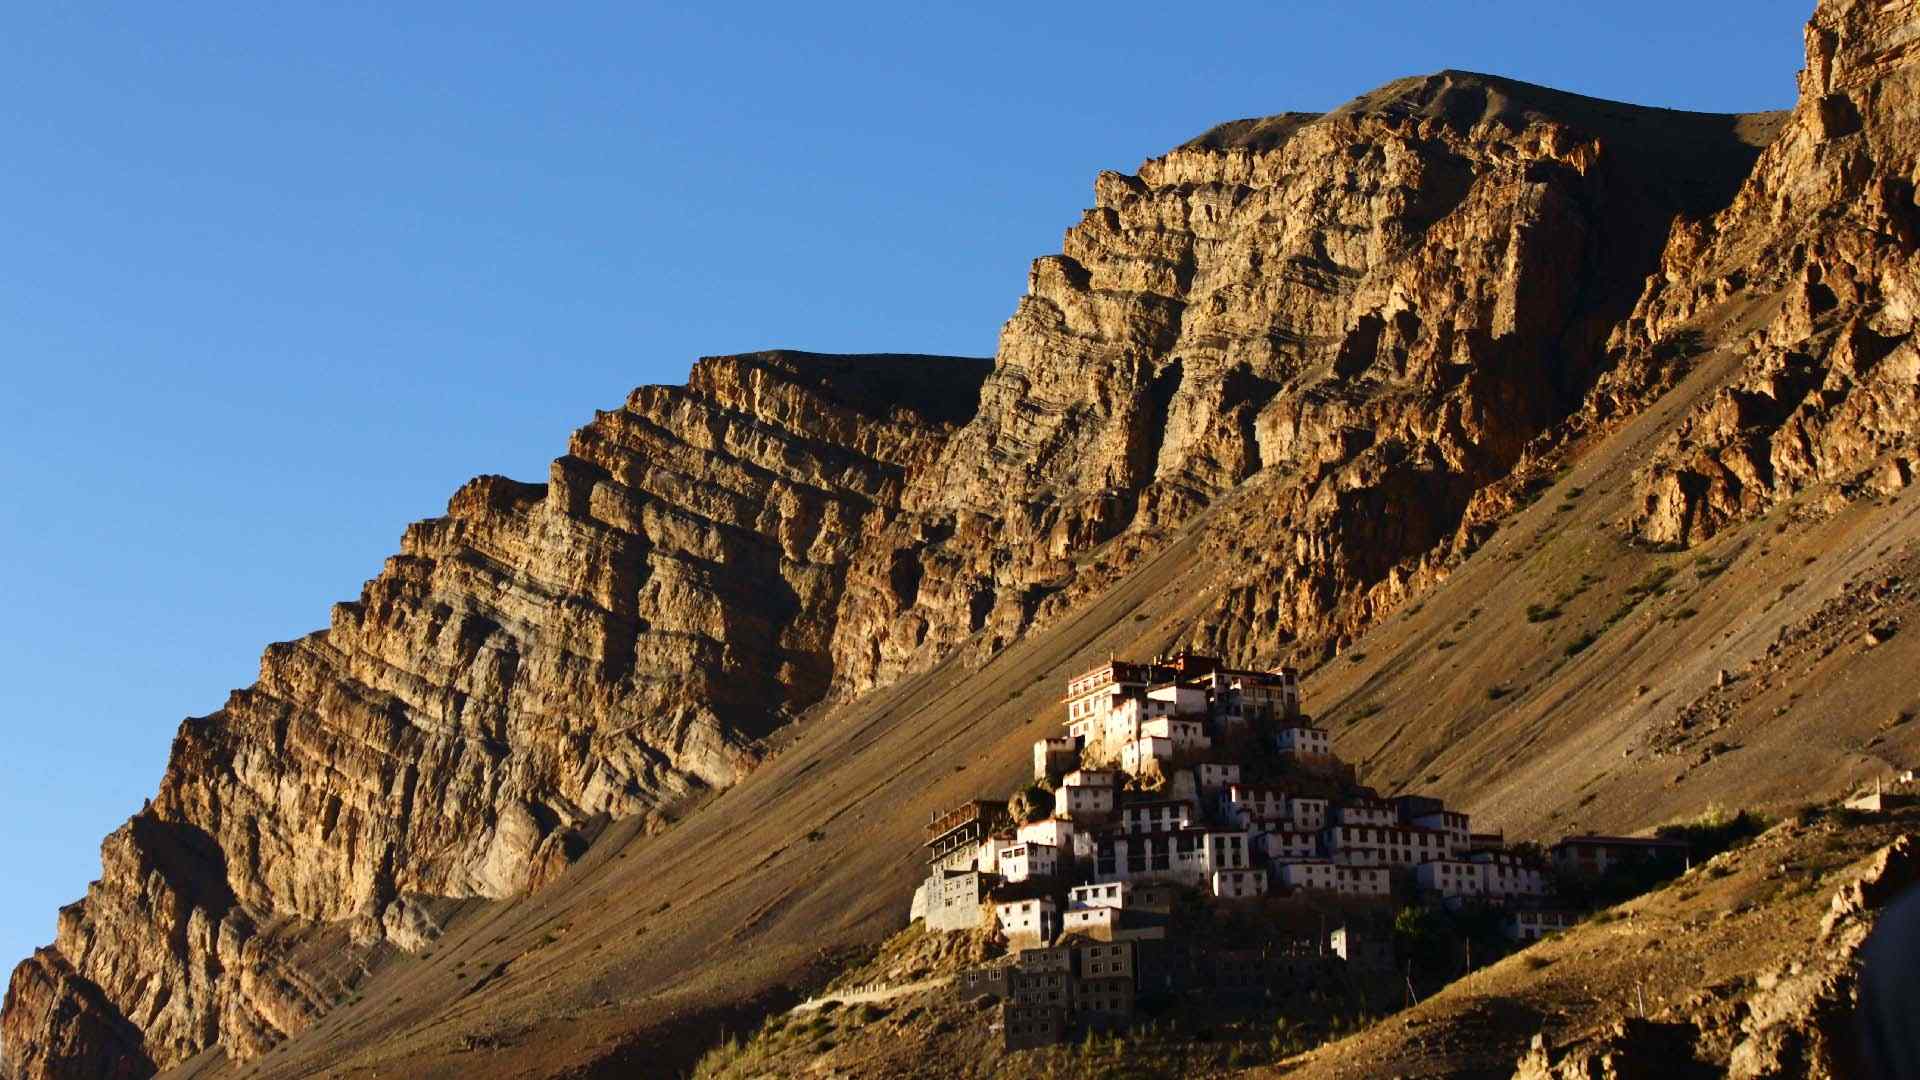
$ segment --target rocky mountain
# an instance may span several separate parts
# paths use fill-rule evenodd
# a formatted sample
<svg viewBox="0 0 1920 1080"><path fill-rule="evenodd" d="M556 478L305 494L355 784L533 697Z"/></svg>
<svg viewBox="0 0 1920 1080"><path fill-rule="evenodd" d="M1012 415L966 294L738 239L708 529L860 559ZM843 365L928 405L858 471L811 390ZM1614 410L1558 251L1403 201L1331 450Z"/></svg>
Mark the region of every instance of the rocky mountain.
<svg viewBox="0 0 1920 1080"><path fill-rule="evenodd" d="M1680 422L1642 479L1636 528L1654 541L1693 544L1817 484L1838 484L1849 492L1885 493L1902 489L1914 478L1913 421L1920 412L1920 359L1911 340L1920 289L1913 260L1918 229L1914 186L1919 179L1920 87L1911 53L1917 27L1906 4L1823 4L1807 27L1807 62L1800 76L1800 102L1785 130L1762 157L1734 203L1718 215L1678 232L1620 337L1630 348L1660 338L1707 310L1744 301L1766 303L1769 318L1747 338L1741 372Z"/></svg>
<svg viewBox="0 0 1920 1080"><path fill-rule="evenodd" d="M1008 785L1046 708L1020 695L1106 648L1201 644L1251 661L1319 664L1308 685L1383 788L1417 780L1525 831L1579 813L1624 828L1703 793L1669 780L1675 753L1711 753L1699 727L1665 743L1648 732L1703 702L1721 739L1794 739L1792 754L1721 782L1707 761L1684 760L1716 790L1767 799L1793 783L1846 784L1866 765L1851 733L1810 741L1769 690L1766 645L1844 633L1867 608L1820 612L1814 590L1753 605L1797 536L1837 552L1829 577L1843 586L1903 539L1920 368L1913 355L1916 144L1911 5L1825 0L1814 14L1795 112L1727 117L1621 105L1461 71L1396 81L1324 116L1293 114L1224 124L1128 174L1104 173L1060 253L1038 259L993 359L767 353L700 360L685 387L643 387L578 431L542 486L486 476L465 486L320 633L266 650L259 682L181 728L156 798L103 845L103 876L61 918L56 942L15 969L0 1022L6 1067L17 1078L219 1075L234 1062L285 1076L411 1060L412 1075L563 1074L667 1064L666 1037L795 982L825 947L875 938L904 911L914 824L940 803ZM1724 571L1684 621L1623 603L1657 552L1693 544ZM1784 540L1744 561L1746 524L1777 520ZM1867 668L1832 649L1803 661L1832 681ZM1880 626L1906 601L1862 587ZM1901 664L1907 635L1858 663ZM1731 689L1702 682L1722 667L1754 674ZM954 772L961 744L992 774Z"/></svg>
<svg viewBox="0 0 1920 1080"><path fill-rule="evenodd" d="M833 616L864 537L897 513L914 473L927 468L977 396L985 361L928 357L824 357L778 352L701 360L684 388L646 387L578 431L542 486L483 476L454 494L445 517L411 525L397 554L354 602L335 605L329 629L266 650L258 683L180 729L158 797L103 845L103 877L60 917L58 940L15 971L4 1019L9 1061L20 1076L144 1075L217 1044L236 1057L253 1056L323 1013L338 986L308 979L285 963L288 922L338 926L362 946L382 940L417 949L432 925L415 898L508 897L537 887L566 865L610 817L664 825L678 802L733 782L755 761L754 739L829 691Z"/></svg>

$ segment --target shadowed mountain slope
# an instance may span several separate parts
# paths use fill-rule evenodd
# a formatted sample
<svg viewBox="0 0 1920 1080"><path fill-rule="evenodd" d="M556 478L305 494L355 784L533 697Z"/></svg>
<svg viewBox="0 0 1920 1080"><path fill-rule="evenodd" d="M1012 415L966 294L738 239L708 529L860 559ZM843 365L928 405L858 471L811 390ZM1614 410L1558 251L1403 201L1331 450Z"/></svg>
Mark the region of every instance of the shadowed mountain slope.
<svg viewBox="0 0 1920 1080"><path fill-rule="evenodd" d="M58 941L15 970L0 1031L17 1076L272 1075L631 1075L683 1068L705 1035L789 997L842 947L883 937L903 919L928 811L1012 786L1057 715L1058 684L1105 655L1201 644L1253 663L1306 662L1309 699L1374 784L1431 788L1522 836L1572 823L1629 828L1723 797L1762 802L1853 781L1905 746L1856 696L1888 692L1913 642L1857 648L1856 623L1904 619L1905 450L1910 188L1889 175L1863 210L1840 196L1878 163L1904 161L1875 109L1907 117L1897 59L1871 84L1856 53L1899 29L1869 4L1826 3L1807 95L1791 120L1699 115L1607 103L1458 71L1397 82L1327 115L1236 122L1095 186L1095 206L1034 269L993 361L768 353L701 360L684 388L644 387L576 433L544 485L476 479L315 636L269 648L258 684L182 728L157 799L105 845L102 880L62 916ZM1748 502L1692 480L1674 432L1774 370L1756 359L1754 337L1849 380L1793 430L1837 451ZM1830 168L1813 226L1769 200L1802 180L1802 150ZM1750 447L1778 411L1748 410L1716 445ZM1707 491L1700 510L1671 511L1666 491Z"/></svg>

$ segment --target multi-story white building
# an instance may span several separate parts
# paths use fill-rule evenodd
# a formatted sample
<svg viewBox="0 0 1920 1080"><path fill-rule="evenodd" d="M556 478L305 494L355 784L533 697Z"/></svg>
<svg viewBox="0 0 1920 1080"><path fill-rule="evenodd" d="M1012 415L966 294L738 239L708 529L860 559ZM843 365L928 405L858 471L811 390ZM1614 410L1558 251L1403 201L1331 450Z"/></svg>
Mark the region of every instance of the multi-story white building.
<svg viewBox="0 0 1920 1080"><path fill-rule="evenodd" d="M1470 856L1470 861L1480 869L1485 895L1497 898L1537 898L1549 895L1549 882L1542 870L1525 862L1516 856L1501 852L1476 852Z"/></svg>
<svg viewBox="0 0 1920 1080"><path fill-rule="evenodd" d="M1289 888L1331 892L1337 891L1336 865L1330 860L1320 859L1301 859L1275 864L1274 868L1279 884Z"/></svg>
<svg viewBox="0 0 1920 1080"><path fill-rule="evenodd" d="M1074 768L1079 758L1078 744L1072 736L1055 736L1037 740L1034 744L1034 779L1040 780L1059 775Z"/></svg>
<svg viewBox="0 0 1920 1080"><path fill-rule="evenodd" d="M1107 715L1118 702L1143 693L1148 685L1160 676L1160 666L1114 661L1069 681L1066 696L1069 730L1070 735L1077 737L1082 745L1096 741L1096 725L1103 725Z"/></svg>
<svg viewBox="0 0 1920 1080"><path fill-rule="evenodd" d="M1202 687L1165 683L1148 688L1146 698L1150 704L1161 703L1170 711L1158 715L1166 715L1197 718L1204 717L1208 711L1208 693Z"/></svg>
<svg viewBox="0 0 1920 1080"><path fill-rule="evenodd" d="M1069 909L1100 907L1125 908L1132 892L1132 884L1122 881L1073 886L1069 891Z"/></svg>
<svg viewBox="0 0 1920 1080"><path fill-rule="evenodd" d="M1046 845L1063 852L1072 849L1076 828L1074 821L1054 817L1021 824L1016 831L1017 841Z"/></svg>
<svg viewBox="0 0 1920 1080"><path fill-rule="evenodd" d="M1331 809L1330 821L1337 825L1382 826L1394 826L1401 824L1398 810L1390 801L1361 798L1350 798L1342 801Z"/></svg>
<svg viewBox="0 0 1920 1080"><path fill-rule="evenodd" d="M1063 777L1062 784L1068 786L1104 787L1109 789L1118 786L1123 780L1123 775L1116 769L1096 769L1078 768Z"/></svg>
<svg viewBox="0 0 1920 1080"><path fill-rule="evenodd" d="M1413 826L1438 831L1445 836L1449 855L1456 857L1462 856L1472 849L1468 814L1444 809L1412 816L1409 823Z"/></svg>
<svg viewBox="0 0 1920 1080"><path fill-rule="evenodd" d="M1054 813L1080 821L1089 821L1101 819L1113 812L1115 804L1115 788L1111 785L1093 785L1065 782L1054 790Z"/></svg>
<svg viewBox="0 0 1920 1080"><path fill-rule="evenodd" d="M1202 869L1206 872L1234 869L1247 869L1251 864L1251 847L1249 834L1243 831L1208 831L1205 835L1205 859Z"/></svg>
<svg viewBox="0 0 1920 1080"><path fill-rule="evenodd" d="M1322 848L1333 861L1348 865L1414 866L1431 859L1447 857L1446 837L1437 831L1403 826L1367 826L1332 824L1321 831Z"/></svg>
<svg viewBox="0 0 1920 1080"><path fill-rule="evenodd" d="M1331 736L1325 729L1304 725L1294 725L1281 728L1275 733L1276 745L1283 754L1323 757L1332 755Z"/></svg>
<svg viewBox="0 0 1920 1080"><path fill-rule="evenodd" d="M1062 915L1062 931L1066 934L1084 934L1097 940L1110 940L1122 921L1121 909L1116 907L1098 906L1076 908L1070 906Z"/></svg>
<svg viewBox="0 0 1920 1080"><path fill-rule="evenodd" d="M1339 891L1346 895L1365 897L1387 897L1392 892L1389 871L1382 867L1336 867L1339 884Z"/></svg>
<svg viewBox="0 0 1920 1080"><path fill-rule="evenodd" d="M1156 800L1126 804L1121 808L1120 823L1123 830L1130 833L1169 831L1187 827L1196 823L1193 804L1186 800Z"/></svg>
<svg viewBox="0 0 1920 1080"><path fill-rule="evenodd" d="M1268 672L1247 672L1222 669L1213 673L1208 680L1210 695L1210 714L1218 729L1224 731L1244 730L1256 725L1270 726L1298 720L1300 700L1297 671L1290 669Z"/></svg>
<svg viewBox="0 0 1920 1080"><path fill-rule="evenodd" d="M1266 830L1257 834L1259 844L1264 850L1264 855L1268 860L1291 861L1316 858L1320 855L1319 833L1282 827Z"/></svg>
<svg viewBox="0 0 1920 1080"><path fill-rule="evenodd" d="M1161 716L1143 722L1139 729L1142 737L1164 738L1170 741L1175 752L1182 753L1211 748L1212 740L1204 734L1203 725L1200 720L1175 716Z"/></svg>
<svg viewBox="0 0 1920 1080"><path fill-rule="evenodd" d="M1537 898L1547 895L1548 887L1544 873L1511 854L1484 852L1466 858L1446 857L1424 862L1415 867L1416 883L1422 891L1451 900L1483 899L1501 902L1518 898Z"/></svg>
<svg viewBox="0 0 1920 1080"><path fill-rule="evenodd" d="M1131 833L1116 831L1099 835L1095 842L1095 882L1127 881L1158 878L1205 888L1215 870L1250 869L1249 837L1245 832L1186 828L1169 832Z"/></svg>
<svg viewBox="0 0 1920 1080"><path fill-rule="evenodd" d="M1274 825L1290 821L1288 809L1288 792L1279 786L1232 783L1226 786L1219 798L1219 812L1221 820L1245 828Z"/></svg>
<svg viewBox="0 0 1920 1080"><path fill-rule="evenodd" d="M1484 877L1480 866L1467 860L1439 857L1418 864L1415 868L1415 882L1420 891L1451 900L1482 897L1485 893Z"/></svg>
<svg viewBox="0 0 1920 1080"><path fill-rule="evenodd" d="M1052 899L1042 896L1031 896L996 901L994 905L998 926L1010 943L1046 945L1059 933L1061 928L1058 907Z"/></svg>
<svg viewBox="0 0 1920 1080"><path fill-rule="evenodd" d="M1289 796L1287 803L1287 812L1293 828L1300 830L1321 830L1328 822L1329 800L1322 798L1295 796Z"/></svg>
<svg viewBox="0 0 1920 1080"><path fill-rule="evenodd" d="M1259 869L1228 869L1214 871L1211 875L1211 894L1219 898L1236 899L1263 896L1267 893L1267 871Z"/></svg>
<svg viewBox="0 0 1920 1080"><path fill-rule="evenodd" d="M1367 897L1384 897L1391 893L1390 871L1385 867L1341 865L1328 860L1302 860L1292 862L1276 863L1274 867L1280 884L1289 888L1338 893L1344 895Z"/></svg>
<svg viewBox="0 0 1920 1080"><path fill-rule="evenodd" d="M1192 767L1199 791L1205 796L1216 797L1228 786L1238 783L1241 777L1241 767L1238 763L1228 762L1197 762Z"/></svg>
<svg viewBox="0 0 1920 1080"><path fill-rule="evenodd" d="M1157 719L1172 718L1174 707L1173 703L1134 696L1116 699L1104 716L1091 719L1084 731L1088 746L1100 750L1111 750L1140 737L1146 725Z"/></svg>
<svg viewBox="0 0 1920 1080"><path fill-rule="evenodd" d="M1000 872L999 857L1002 852L1019 842L1017 837L1010 831L993 834L979 842L974 860L975 867L981 871L996 874Z"/></svg>
<svg viewBox="0 0 1920 1080"><path fill-rule="evenodd" d="M990 879L982 872L935 869L924 882L913 908L920 913L929 931L953 931L971 929L979 925L982 901L988 897Z"/></svg>
<svg viewBox="0 0 1920 1080"><path fill-rule="evenodd" d="M1172 739L1145 735L1122 744L1120 752L1121 767L1130 775L1140 775L1148 762L1170 763L1175 755Z"/></svg>
<svg viewBox="0 0 1920 1080"><path fill-rule="evenodd" d="M1299 713L1298 675L1291 668L1272 672L1235 671L1224 667L1218 658L1183 653L1146 664L1112 661L1069 681L1066 696L1068 734L1078 750L1112 754L1143 736L1142 725L1157 719L1189 719L1211 725L1216 733L1237 733L1254 725L1297 724ZM1040 768L1040 749L1036 749L1036 774ZM1186 746L1171 730L1165 735ZM1210 737L1203 727L1200 738Z"/></svg>
<svg viewBox="0 0 1920 1080"><path fill-rule="evenodd" d="M1054 876L1059 870L1059 849L1051 845L1022 842L1003 849L999 855L999 874L1009 882L1017 882L1040 876Z"/></svg>

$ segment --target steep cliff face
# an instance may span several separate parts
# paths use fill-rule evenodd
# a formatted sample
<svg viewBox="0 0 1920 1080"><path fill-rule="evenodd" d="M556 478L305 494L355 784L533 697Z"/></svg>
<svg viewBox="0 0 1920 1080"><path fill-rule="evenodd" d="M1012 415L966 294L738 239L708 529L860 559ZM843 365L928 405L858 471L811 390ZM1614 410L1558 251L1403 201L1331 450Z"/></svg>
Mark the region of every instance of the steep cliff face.
<svg viewBox="0 0 1920 1080"><path fill-rule="evenodd" d="M1916 452L1912 435L1920 418L1920 357L1912 337L1920 291L1915 262L1920 216L1914 193L1920 178L1920 27L1910 4L1862 2L1823 2L1806 28L1807 63L1800 76L1800 100L1783 135L1771 145L1732 205L1715 217L1678 232L1618 344L1645 354L1695 320L1729 304L1764 302L1774 314L1748 341L1741 371L1679 426L1643 477L1635 526L1648 540L1684 544L1698 542L1801 491L1823 485L1838 497L1900 489L1913 480Z"/></svg>
<svg viewBox="0 0 1920 1080"><path fill-rule="evenodd" d="M456 494L446 516L408 529L400 553L321 633L267 650L258 683L182 729L154 803L106 842L101 880L62 918L58 940L15 971L0 1034L21 1077L144 1075L216 1043L242 1059L307 1026L346 990L307 961L315 935L413 949L433 935L432 898L513 896L551 879L611 817L665 822L678 802L732 783L755 761L755 740L810 704L852 697L973 649L981 657L1077 608L1233 492L1204 545L1223 585L1184 636L1258 660L1346 639L1398 598L1414 575L1476 541L1465 508L1575 406L1612 357L1599 347L1635 298L1676 221L1724 206L1772 129L1763 122L1615 105L1464 72L1399 81L1322 118L1294 114L1222 126L1129 175L1106 173L1059 255L1038 259L994 361L772 353L702 360L684 388L646 387L578 432L544 486L483 477Z"/></svg>
<svg viewBox="0 0 1920 1080"><path fill-rule="evenodd" d="M505 897L536 886L578 852L599 820L662 816L687 796L729 784L752 762L754 737L823 696L830 678L829 620L867 521L893 514L915 471L928 466L956 420L969 413L986 361L920 357L827 357L776 353L702 360L684 388L645 387L579 431L543 486L484 476L456 493L445 517L416 524L358 601L336 605L330 629L267 649L258 681L212 715L182 724L158 797L103 845L103 877L61 917L57 941L15 971L4 1016L7 1057L21 1077L144 1075L216 1043L245 1058L308 1024L341 990L306 978L267 931L283 922L344 925L363 946L381 939L416 948L432 930L416 897Z"/></svg>
<svg viewBox="0 0 1920 1080"><path fill-rule="evenodd" d="M1321 118L1297 113L1224 125L1129 175L1103 173L1093 207L1067 235L1062 254L1037 260L981 396L980 410L908 494L912 534L889 533L859 558L836 639L839 688L852 693L924 666L985 627L989 648L1073 607L1227 490L1248 483L1255 491L1216 532L1215 555L1239 567L1213 615L1188 630L1194 643L1270 659L1346 637L1403 595L1409 574L1452 543L1473 493L1509 472L1529 440L1571 412L1607 357L1600 346L1633 303L1675 220L1724 206L1774 127L1765 119L1620 106L1483 75L1451 72L1393 83ZM889 591L884 569L911 563L916 591Z"/></svg>

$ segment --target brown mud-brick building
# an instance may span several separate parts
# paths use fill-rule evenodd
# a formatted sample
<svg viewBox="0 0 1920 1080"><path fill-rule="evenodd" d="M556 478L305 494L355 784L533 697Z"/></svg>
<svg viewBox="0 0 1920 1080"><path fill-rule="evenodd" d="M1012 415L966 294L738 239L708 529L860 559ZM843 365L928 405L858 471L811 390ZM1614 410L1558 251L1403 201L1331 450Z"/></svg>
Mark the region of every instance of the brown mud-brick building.
<svg viewBox="0 0 1920 1080"><path fill-rule="evenodd" d="M1572 835L1553 845L1549 853L1555 867L1561 871L1589 876L1598 876L1617 866L1650 861L1680 864L1688 858L1691 848L1685 841L1645 837L1628 837L1597 835Z"/></svg>

